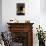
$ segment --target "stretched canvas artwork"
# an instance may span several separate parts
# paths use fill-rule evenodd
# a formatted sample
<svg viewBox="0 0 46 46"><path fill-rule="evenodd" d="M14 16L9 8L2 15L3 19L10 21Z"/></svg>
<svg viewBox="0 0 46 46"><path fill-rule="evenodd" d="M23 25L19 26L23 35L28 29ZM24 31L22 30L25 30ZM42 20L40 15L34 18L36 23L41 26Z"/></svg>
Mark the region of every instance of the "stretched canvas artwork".
<svg viewBox="0 0 46 46"><path fill-rule="evenodd" d="M17 3L17 7L16 5L17 12L16 10L17 14L18 15L25 15L25 4L23 3Z"/></svg>

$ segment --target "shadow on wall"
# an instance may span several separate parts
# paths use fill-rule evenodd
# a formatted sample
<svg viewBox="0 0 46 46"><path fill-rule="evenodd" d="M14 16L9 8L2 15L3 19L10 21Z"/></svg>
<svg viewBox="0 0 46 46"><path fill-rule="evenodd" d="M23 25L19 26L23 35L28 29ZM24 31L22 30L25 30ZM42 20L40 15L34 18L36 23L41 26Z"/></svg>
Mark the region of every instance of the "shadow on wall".
<svg viewBox="0 0 46 46"><path fill-rule="evenodd" d="M1 30L2 26L2 0L0 0L0 31L2 31L2 28Z"/></svg>
<svg viewBox="0 0 46 46"><path fill-rule="evenodd" d="M40 10L42 13L46 13L46 0L40 0Z"/></svg>

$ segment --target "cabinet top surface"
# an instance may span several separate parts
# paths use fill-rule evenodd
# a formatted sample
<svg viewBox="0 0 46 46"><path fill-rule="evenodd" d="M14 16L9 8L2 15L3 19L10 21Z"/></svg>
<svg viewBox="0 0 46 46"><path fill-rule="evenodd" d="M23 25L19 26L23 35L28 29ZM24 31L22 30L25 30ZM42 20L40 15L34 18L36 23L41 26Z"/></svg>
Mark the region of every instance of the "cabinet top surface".
<svg viewBox="0 0 46 46"><path fill-rule="evenodd" d="M6 23L9 25L33 25L35 23Z"/></svg>

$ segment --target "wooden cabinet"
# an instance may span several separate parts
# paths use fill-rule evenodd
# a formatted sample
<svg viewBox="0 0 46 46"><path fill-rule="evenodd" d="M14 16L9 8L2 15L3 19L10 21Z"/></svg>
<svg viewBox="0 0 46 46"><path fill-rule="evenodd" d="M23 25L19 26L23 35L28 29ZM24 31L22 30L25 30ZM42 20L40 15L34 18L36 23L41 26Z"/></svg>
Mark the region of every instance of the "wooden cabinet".
<svg viewBox="0 0 46 46"><path fill-rule="evenodd" d="M33 30L31 29L33 29L32 25L34 24L32 23L6 23L9 25L8 29L9 27L9 31L11 31L13 39L15 40L12 40L19 43L23 43L23 45L21 46L33 46Z"/></svg>

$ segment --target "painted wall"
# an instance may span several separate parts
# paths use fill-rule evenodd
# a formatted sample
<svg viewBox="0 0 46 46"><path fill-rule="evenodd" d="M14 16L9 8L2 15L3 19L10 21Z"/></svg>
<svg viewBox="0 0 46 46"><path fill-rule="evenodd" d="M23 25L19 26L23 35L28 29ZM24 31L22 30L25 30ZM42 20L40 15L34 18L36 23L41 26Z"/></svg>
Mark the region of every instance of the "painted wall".
<svg viewBox="0 0 46 46"><path fill-rule="evenodd" d="M15 0L17 1L13 0L3 0L2 3L2 18L3 26L7 25L6 24L8 20L9 21L11 19L15 19L19 20L19 22L24 22L26 20L30 20L30 22L36 23L40 23L39 22L40 17L39 19L40 13L40 0ZM17 16L16 13L16 3L19 3L17 2L24 3L25 3L25 16ZM5 31L6 29L4 26ZM18 18L19 18L20 19L18 19ZM22 20L22 18L23 18L23 19ZM37 22L37 20L38 20L38 21Z"/></svg>
<svg viewBox="0 0 46 46"><path fill-rule="evenodd" d="M2 0L0 0L0 31L3 31L1 30L2 28Z"/></svg>
<svg viewBox="0 0 46 46"><path fill-rule="evenodd" d="M16 19L20 22L25 22L25 20L30 20L31 23L34 23L33 28L33 44L34 46L38 46L38 40L36 36L36 26L37 28L40 23L41 25L42 26L44 30L46 30L45 26L46 28L46 20L45 22L46 18L46 14L43 13L41 8L44 6L40 6L40 5L44 4L39 1L41 0L2 0L2 23L3 29L1 30L6 31L8 30L8 27L7 22L12 19L16 20L14 19ZM17 16L16 13L16 3L25 3L25 16Z"/></svg>

